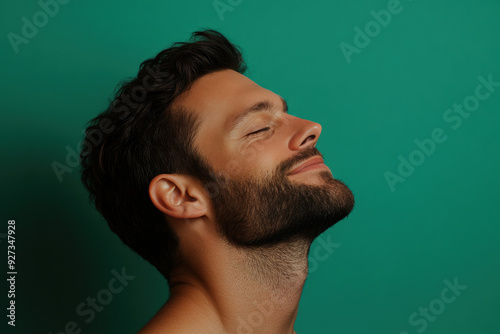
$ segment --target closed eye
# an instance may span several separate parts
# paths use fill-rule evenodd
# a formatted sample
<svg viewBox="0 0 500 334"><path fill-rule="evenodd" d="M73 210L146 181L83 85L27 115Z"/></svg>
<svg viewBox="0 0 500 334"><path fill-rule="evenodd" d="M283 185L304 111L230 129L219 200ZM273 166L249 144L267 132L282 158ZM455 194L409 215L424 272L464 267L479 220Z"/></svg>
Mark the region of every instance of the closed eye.
<svg viewBox="0 0 500 334"><path fill-rule="evenodd" d="M252 132L246 135L249 136L250 136L258 134L262 132L264 132L270 130L270 127L267 127L260 129L256 131Z"/></svg>

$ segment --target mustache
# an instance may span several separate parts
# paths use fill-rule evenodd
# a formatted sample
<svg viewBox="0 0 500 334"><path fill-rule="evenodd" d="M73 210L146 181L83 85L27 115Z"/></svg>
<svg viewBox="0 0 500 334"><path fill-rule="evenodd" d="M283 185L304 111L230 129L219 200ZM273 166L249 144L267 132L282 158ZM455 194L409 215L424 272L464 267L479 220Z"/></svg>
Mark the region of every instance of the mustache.
<svg viewBox="0 0 500 334"><path fill-rule="evenodd" d="M308 159L315 156L319 156L322 158L324 157L316 147L311 147L309 148L304 150L300 152L294 156L280 163L276 169L281 175L288 173L291 169L292 168L299 163Z"/></svg>

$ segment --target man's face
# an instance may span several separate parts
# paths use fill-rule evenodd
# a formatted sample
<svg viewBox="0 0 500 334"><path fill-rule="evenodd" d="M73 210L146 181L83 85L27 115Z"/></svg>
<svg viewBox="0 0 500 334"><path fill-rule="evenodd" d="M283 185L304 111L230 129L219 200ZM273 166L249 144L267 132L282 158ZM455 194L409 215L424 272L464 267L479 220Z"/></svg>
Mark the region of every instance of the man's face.
<svg viewBox="0 0 500 334"><path fill-rule="evenodd" d="M286 104L281 97L261 87L246 77L232 70L223 70L206 75L197 80L188 92L177 103L194 112L201 121L193 144L208 165L217 182L212 198L214 215L221 233L232 243L239 246L256 246L273 244L296 237L306 238L311 241L329 227L349 214L354 204L353 194L343 183L333 178L331 172L322 162L322 156L315 147L321 131L321 125L288 114Z"/></svg>

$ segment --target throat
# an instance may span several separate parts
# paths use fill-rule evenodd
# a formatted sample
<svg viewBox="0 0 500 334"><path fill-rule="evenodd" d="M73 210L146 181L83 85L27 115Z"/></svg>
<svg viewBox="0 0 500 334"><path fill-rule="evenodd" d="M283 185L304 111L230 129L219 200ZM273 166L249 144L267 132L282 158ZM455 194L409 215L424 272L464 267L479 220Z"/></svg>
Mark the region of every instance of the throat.
<svg viewBox="0 0 500 334"><path fill-rule="evenodd" d="M236 269L246 275L248 280L252 281L255 285L259 286L276 294L281 294L284 296L293 296L301 293L304 284L308 274L308 254L311 243L303 239L296 239L271 246L261 246L254 248L245 248L242 252L242 257L235 263Z"/></svg>

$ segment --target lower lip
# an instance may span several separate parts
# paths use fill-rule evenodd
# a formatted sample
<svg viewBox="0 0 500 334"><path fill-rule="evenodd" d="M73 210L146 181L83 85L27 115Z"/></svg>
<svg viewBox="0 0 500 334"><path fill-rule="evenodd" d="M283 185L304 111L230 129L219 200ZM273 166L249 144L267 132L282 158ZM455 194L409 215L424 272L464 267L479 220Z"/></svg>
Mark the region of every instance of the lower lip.
<svg viewBox="0 0 500 334"><path fill-rule="evenodd" d="M329 170L329 168L323 163L319 163L317 164L311 165L304 168L298 171L291 174L289 175L294 175L298 174L312 170L321 169L325 169Z"/></svg>

